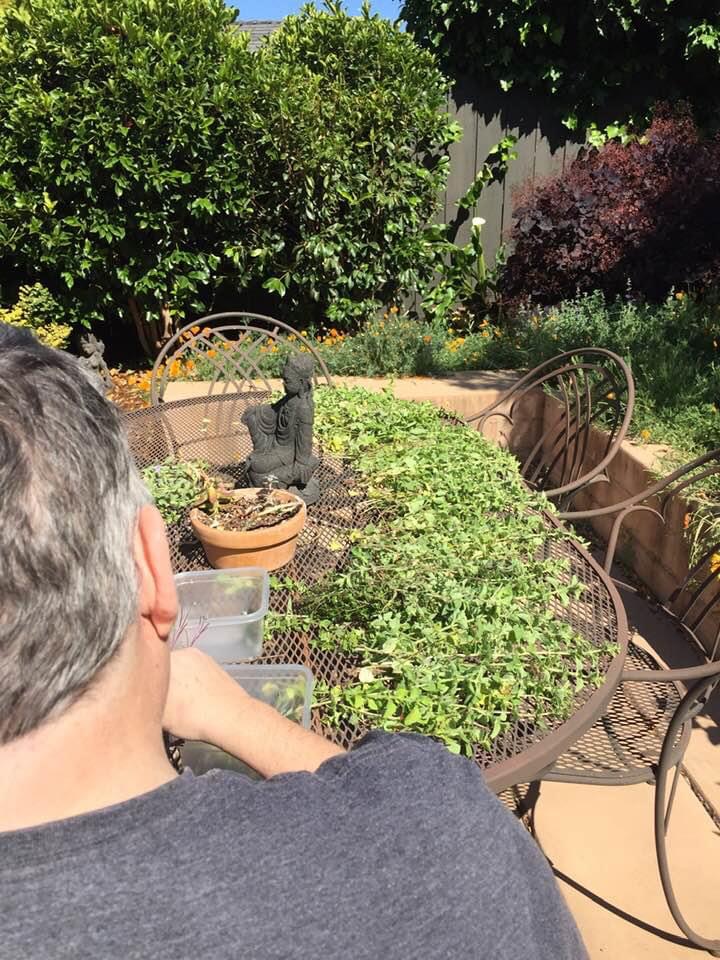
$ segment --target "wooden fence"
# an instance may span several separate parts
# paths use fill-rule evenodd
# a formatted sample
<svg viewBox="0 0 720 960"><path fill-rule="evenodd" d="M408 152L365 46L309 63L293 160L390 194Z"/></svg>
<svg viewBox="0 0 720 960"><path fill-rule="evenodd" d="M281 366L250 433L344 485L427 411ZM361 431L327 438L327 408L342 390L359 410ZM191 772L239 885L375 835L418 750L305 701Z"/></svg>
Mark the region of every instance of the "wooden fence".
<svg viewBox="0 0 720 960"><path fill-rule="evenodd" d="M537 180L562 171L577 156L580 146L560 124L544 119L537 101L489 90L482 91L461 82L457 83L448 101L448 111L464 130L463 140L451 146L449 181L442 200L439 219L448 224L461 219L456 241L461 244L468 241L471 216L482 216L486 221L483 230L484 249L489 265L494 261L495 252L512 225L513 191L529 180ZM503 183L494 183L486 188L475 210L465 215L455 203L467 190L491 148L509 133L517 136L517 159L512 162Z"/></svg>

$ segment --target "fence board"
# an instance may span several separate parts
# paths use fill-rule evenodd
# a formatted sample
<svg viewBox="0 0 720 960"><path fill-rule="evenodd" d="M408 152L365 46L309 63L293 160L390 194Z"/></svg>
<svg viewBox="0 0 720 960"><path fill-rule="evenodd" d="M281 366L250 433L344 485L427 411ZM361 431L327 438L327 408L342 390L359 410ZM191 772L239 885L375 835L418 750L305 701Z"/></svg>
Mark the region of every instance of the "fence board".
<svg viewBox="0 0 720 960"><path fill-rule="evenodd" d="M464 138L450 149L451 165L447 188L441 202L438 221L457 225L456 243L465 244L469 237L471 217L482 216L486 222L483 228L484 247L488 263L492 263L498 247L507 237L512 225L513 192L518 186L562 172L574 159L581 147L551 121L544 121L536 104L526 98L498 97L496 93L479 92L460 80L448 101L448 112L463 126ZM518 136L518 159L512 162L503 183L493 184L484 191L475 210L469 211L466 217L459 213L456 202L467 190L490 149L510 132Z"/></svg>

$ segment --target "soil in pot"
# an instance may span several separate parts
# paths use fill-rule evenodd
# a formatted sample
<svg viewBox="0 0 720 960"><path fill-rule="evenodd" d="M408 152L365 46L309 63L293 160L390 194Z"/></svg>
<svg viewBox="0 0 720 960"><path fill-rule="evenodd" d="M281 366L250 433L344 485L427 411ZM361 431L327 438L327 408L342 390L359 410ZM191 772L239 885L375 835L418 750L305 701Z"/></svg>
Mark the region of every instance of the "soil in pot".
<svg viewBox="0 0 720 960"><path fill-rule="evenodd" d="M219 495L214 507L209 510L192 509L190 519L194 531L202 543L209 561L216 568L244 566L260 566L270 571L286 565L294 556L298 537L306 521L306 508L302 499L287 491L251 488Z"/></svg>

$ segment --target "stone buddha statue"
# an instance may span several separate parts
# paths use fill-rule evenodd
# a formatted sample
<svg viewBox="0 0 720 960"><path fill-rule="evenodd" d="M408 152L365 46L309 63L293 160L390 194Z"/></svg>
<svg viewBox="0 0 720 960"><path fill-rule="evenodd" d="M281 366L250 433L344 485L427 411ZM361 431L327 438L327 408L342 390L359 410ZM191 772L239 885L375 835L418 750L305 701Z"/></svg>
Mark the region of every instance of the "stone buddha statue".
<svg viewBox="0 0 720 960"><path fill-rule="evenodd" d="M274 487L288 490L299 495L308 504L316 502L319 497L319 484L313 476L320 462L312 451L314 408L312 393L314 362L311 356L292 354L286 362L283 372L284 396L276 402L248 408L241 419L248 427L253 445L253 452L246 463L251 486L261 486L270 481Z"/></svg>

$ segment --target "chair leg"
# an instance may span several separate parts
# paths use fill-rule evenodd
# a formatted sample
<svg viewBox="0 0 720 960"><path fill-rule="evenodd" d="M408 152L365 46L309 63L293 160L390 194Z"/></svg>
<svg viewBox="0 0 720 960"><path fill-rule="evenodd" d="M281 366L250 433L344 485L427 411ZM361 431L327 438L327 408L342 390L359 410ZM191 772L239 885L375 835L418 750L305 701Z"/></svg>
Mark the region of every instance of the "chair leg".
<svg viewBox="0 0 720 960"><path fill-rule="evenodd" d="M656 777L655 806L655 839L657 858L661 881L668 906L677 925L692 943L710 952L712 956L720 957L720 940L702 937L690 927L680 910L671 881L667 852L666 837L673 805L682 759L677 757L674 745L684 726L697 712L697 704L702 701L703 696L717 681L717 677L713 676L701 680L687 693L679 705L671 722L664 740ZM675 768L669 798L666 802L668 776L673 767Z"/></svg>

